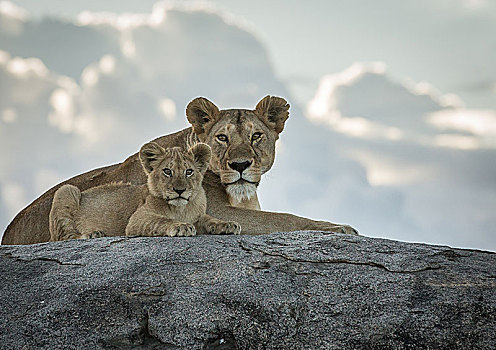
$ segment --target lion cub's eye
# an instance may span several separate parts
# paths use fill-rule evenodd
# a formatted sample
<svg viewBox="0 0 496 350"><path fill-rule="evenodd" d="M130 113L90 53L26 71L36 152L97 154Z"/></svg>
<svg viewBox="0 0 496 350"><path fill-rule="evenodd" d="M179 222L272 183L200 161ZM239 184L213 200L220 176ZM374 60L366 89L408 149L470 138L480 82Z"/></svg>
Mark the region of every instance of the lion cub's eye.
<svg viewBox="0 0 496 350"><path fill-rule="evenodd" d="M167 168L163 169L163 171L164 175L168 177L172 177L172 170L168 168Z"/></svg>
<svg viewBox="0 0 496 350"><path fill-rule="evenodd" d="M254 141L255 141L261 138L262 134L261 132L255 132L252 136L251 140Z"/></svg>
<svg viewBox="0 0 496 350"><path fill-rule="evenodd" d="M193 174L193 170L191 169L187 169L185 172L186 176L189 177Z"/></svg>
<svg viewBox="0 0 496 350"><path fill-rule="evenodd" d="M222 134L216 136L217 140L218 140L222 142L227 142L228 138L226 135Z"/></svg>

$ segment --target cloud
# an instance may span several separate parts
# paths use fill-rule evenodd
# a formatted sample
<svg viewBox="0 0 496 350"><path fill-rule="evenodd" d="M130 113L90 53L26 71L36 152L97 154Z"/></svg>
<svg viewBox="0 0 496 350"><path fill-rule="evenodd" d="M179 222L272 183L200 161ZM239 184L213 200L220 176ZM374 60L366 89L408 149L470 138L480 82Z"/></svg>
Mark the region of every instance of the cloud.
<svg viewBox="0 0 496 350"><path fill-rule="evenodd" d="M489 1L487 0L461 0L463 6L470 10L478 10L484 8L489 5Z"/></svg>
<svg viewBox="0 0 496 350"><path fill-rule="evenodd" d="M437 129L448 132L452 131L467 134L472 136L452 135L450 136L464 137L473 142L475 147L471 147L472 149L477 148L496 148L496 110L487 110L465 109L464 108L452 110L443 110L433 113L429 113L426 117L426 122L436 127ZM463 145L464 142L459 143Z"/></svg>
<svg viewBox="0 0 496 350"><path fill-rule="evenodd" d="M157 5L150 14L83 13L73 22L52 17L35 20L20 9L4 4L0 8L0 24L9 30L0 30L0 147L3 151L0 161L0 184L9 197L2 198L3 212L1 226L6 226L11 215L60 180L106 164L120 162L139 149L142 144L161 135L174 132L188 126L183 110L190 100L200 95L209 97L221 107L241 106L253 108L257 101L268 92L284 96L288 93L275 77L263 45L249 32L230 21L229 17L209 9L176 7L171 5ZM23 188L22 196L18 195L11 188Z"/></svg>
<svg viewBox="0 0 496 350"><path fill-rule="evenodd" d="M73 83L69 78L65 78L49 71L38 58L30 58L12 57L4 51L0 51L0 147L1 151L0 164L0 185L2 194L1 199L3 211L0 215L5 225L12 216L43 190L37 184L38 173L44 168L51 167L51 173L68 175L67 167L57 164L69 154L71 142L69 135L53 125L50 118L55 113L67 112L67 103L62 103L57 96L66 96Z"/></svg>
<svg viewBox="0 0 496 350"><path fill-rule="evenodd" d="M496 118L493 110L473 110L465 108L464 104L458 96L451 94L443 94L426 82L415 83L411 81L392 81L388 75L385 64L380 62L356 63L340 73L323 77L316 93L307 106L307 115L315 122L324 124L334 131L353 137L372 140L408 141L433 146L467 150L486 148L496 148L494 131Z"/></svg>
<svg viewBox="0 0 496 350"><path fill-rule="evenodd" d="M495 134L496 116L495 111L467 109L459 98L444 95L428 84L417 84L397 79L389 75L384 65L375 63L358 63L341 73L324 77L307 109L308 118L318 125L325 125L329 133L329 142L336 153L343 154L363 166L368 186L359 181L348 186L349 192L355 196L358 202L368 198L372 201L360 211L351 207L340 211L342 215L365 227L374 234L381 235L380 225L389 225L396 222L401 233L409 232L406 239L439 243L448 242L456 246L475 246L496 249L496 243L486 230L496 222L496 215L489 214L491 208L496 207L496 179L496 171L490 158L496 156ZM388 203L384 199L394 193L394 198L402 198L393 206L384 205L378 213L373 202ZM340 203L352 195L332 196L330 191L328 195ZM316 200L318 209L324 207L328 199L324 197ZM376 217L374 222L367 221L365 211L373 212ZM348 168L339 168L346 175L354 170ZM329 172L336 171L329 163L326 168Z"/></svg>

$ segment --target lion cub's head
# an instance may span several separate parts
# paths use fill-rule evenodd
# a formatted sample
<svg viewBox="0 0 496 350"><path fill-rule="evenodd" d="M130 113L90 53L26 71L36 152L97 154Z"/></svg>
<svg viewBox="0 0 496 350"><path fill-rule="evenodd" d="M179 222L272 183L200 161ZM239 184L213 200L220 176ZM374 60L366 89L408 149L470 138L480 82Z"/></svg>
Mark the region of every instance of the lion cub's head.
<svg viewBox="0 0 496 350"><path fill-rule="evenodd" d="M151 194L156 197L163 198L169 204L175 206L183 206L194 199L203 190L202 185L203 177L207 169L211 156L211 149L207 144L201 143L196 144L187 151L183 150L179 147L164 149L153 141L142 146L139 153L140 160L143 167L148 176L148 187Z"/></svg>
<svg viewBox="0 0 496 350"><path fill-rule="evenodd" d="M289 105L285 99L279 97L267 96L257 104L254 110L238 109L219 110L214 104L207 99L202 97L196 98L188 104L186 111L187 117L200 141L209 144L212 149L212 157L210 163L210 169L220 176L228 194L239 202L253 196L263 174L271 168L275 158L275 143L283 129L286 121L289 116Z"/></svg>

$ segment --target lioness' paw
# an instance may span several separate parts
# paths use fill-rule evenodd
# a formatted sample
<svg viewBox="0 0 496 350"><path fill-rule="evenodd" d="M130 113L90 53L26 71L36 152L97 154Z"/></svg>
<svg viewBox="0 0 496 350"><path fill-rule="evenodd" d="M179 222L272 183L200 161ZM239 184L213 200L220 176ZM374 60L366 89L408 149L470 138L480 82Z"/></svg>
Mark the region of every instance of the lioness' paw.
<svg viewBox="0 0 496 350"><path fill-rule="evenodd" d="M208 225L207 230L209 234L233 234L237 235L241 233L241 229L240 225L236 222L232 222L231 221L227 222L222 222Z"/></svg>
<svg viewBox="0 0 496 350"><path fill-rule="evenodd" d="M83 239L88 239L97 238L106 237L106 235L101 231L96 231L86 234L82 234L80 238Z"/></svg>
<svg viewBox="0 0 496 350"><path fill-rule="evenodd" d="M336 233L340 233L354 235L359 235L359 234L358 230L357 230L352 227L348 225L344 225L334 224L329 222L323 221L315 221L311 228L310 229L314 230L327 231Z"/></svg>
<svg viewBox="0 0 496 350"><path fill-rule="evenodd" d="M359 235L359 234L358 230L357 230L352 227L348 225L339 225L337 229L336 227L336 231L332 231L335 232L353 235Z"/></svg>
<svg viewBox="0 0 496 350"><path fill-rule="evenodd" d="M188 236L192 236L196 235L196 231L195 227L191 224L187 223L175 223L170 226L166 232L167 236L173 237L177 236L179 237Z"/></svg>

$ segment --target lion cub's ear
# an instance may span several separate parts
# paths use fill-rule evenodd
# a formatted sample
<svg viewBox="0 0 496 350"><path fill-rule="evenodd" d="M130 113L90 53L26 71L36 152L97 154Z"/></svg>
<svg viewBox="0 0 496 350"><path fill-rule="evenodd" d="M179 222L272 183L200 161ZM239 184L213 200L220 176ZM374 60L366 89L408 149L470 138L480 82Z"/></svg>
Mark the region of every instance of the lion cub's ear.
<svg viewBox="0 0 496 350"><path fill-rule="evenodd" d="M189 149L189 152L193 154L194 159L196 167L197 167L203 175L206 171L208 167L211 157L212 153L211 148L210 146L204 143L197 143Z"/></svg>
<svg viewBox="0 0 496 350"><path fill-rule="evenodd" d="M186 115L188 120L192 126L195 133L199 136L207 132L214 123L218 120L219 116L219 110L217 106L207 99L203 97L198 97L191 101L188 105L186 109Z"/></svg>
<svg viewBox="0 0 496 350"><path fill-rule="evenodd" d="M255 111L260 117L264 123L276 131L278 134L282 132L285 123L289 116L289 110L290 106L285 99L278 97L270 96L266 96L256 105Z"/></svg>
<svg viewBox="0 0 496 350"><path fill-rule="evenodd" d="M139 154L140 161L146 173L148 174L153 170L155 166L159 165L161 158L165 153L165 149L161 147L161 146L154 142L149 142L141 147Z"/></svg>

